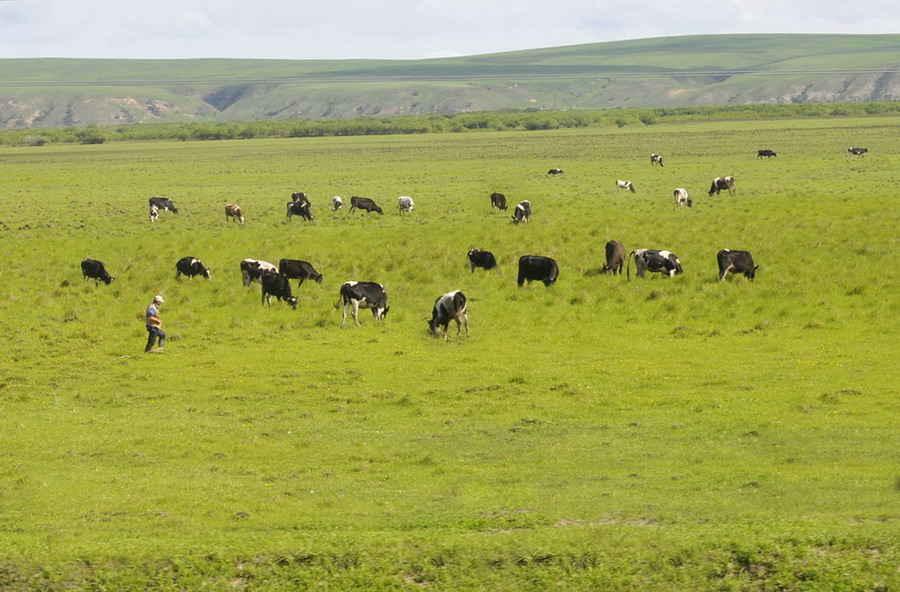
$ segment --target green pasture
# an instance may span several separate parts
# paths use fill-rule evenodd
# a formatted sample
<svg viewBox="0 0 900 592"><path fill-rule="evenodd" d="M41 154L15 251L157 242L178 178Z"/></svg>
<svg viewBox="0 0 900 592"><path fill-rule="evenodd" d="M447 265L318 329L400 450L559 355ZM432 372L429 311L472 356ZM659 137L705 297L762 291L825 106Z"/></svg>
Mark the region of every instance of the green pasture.
<svg viewBox="0 0 900 592"><path fill-rule="evenodd" d="M898 428L898 213L900 126L894 117L656 125L536 132L0 148L0 237L5 255L0 310L0 590L184 590L416 590L896 590L900 584L900 440ZM261 305L259 287L243 288L238 263L244 258L310 260L326 279L292 287L300 308ZM679 256L686 273L675 278L600 275L604 243L614 237L628 247L669 249ZM362 327L339 328L338 287L348 279L383 282L391 311L380 324L361 310ZM425 322L436 296L457 288L469 295L470 336L430 338ZM749 249L760 266L756 280L717 281L715 255L720 248ZM557 284L516 286L516 261L523 253L553 256L562 270ZM144 355L143 310L156 292L164 295L163 320L170 339L163 354ZM531 224L516 225L488 205L493 190L534 204ZM190 254L212 267L212 279L174 280L174 261ZM285 205L294 190L310 195L315 221L285 220ZM108 286L83 281L78 263L86 257L102 260L116 280ZM470 274L465 255L472 246L495 252L501 267ZM170 196L182 212L148 222L149 196ZM385 209L384 215L347 212L351 195L371 196ZM738 194L706 197L711 178L735 175ZM248 219L243 226L224 220L223 204L240 203ZM671 194L677 186L689 190L695 207L676 209ZM415 212L403 217L395 209L397 195L414 196ZM615 179L631 179L638 193L616 192ZM850 145L870 148L864 158L846 158ZM345 210L330 212L331 196L343 196ZM666 167L650 167L653 152L664 155ZM760 148L774 149L778 158L756 159Z"/></svg>

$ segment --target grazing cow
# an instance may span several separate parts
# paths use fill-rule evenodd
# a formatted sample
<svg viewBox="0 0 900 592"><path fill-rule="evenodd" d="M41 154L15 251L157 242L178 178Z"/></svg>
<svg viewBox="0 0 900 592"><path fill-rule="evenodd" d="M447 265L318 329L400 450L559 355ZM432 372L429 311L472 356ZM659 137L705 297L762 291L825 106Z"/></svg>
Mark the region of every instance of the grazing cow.
<svg viewBox="0 0 900 592"><path fill-rule="evenodd" d="M101 280L108 285L115 279L106 270L104 265L101 261L85 258L81 263L81 268L83 277L86 281L89 278L94 279L97 286Z"/></svg>
<svg viewBox="0 0 900 592"><path fill-rule="evenodd" d="M226 222L230 219L235 219L241 224L243 224L245 219L243 212L239 205L235 204L229 204L225 206L225 216Z"/></svg>
<svg viewBox="0 0 900 592"><path fill-rule="evenodd" d="M496 267L497 263L493 253L474 248L468 252L467 257L471 268L471 272L474 272L477 267L480 267L489 270Z"/></svg>
<svg viewBox="0 0 900 592"><path fill-rule="evenodd" d="M240 266L243 284L245 287L249 287L253 281L259 281L263 272L267 271L278 272L277 268L269 262L247 258L241 261Z"/></svg>
<svg viewBox="0 0 900 592"><path fill-rule="evenodd" d="M651 165L657 165L657 164L661 167L665 166L664 165L662 156L661 156L657 154L652 154L651 153L650 158Z"/></svg>
<svg viewBox="0 0 900 592"><path fill-rule="evenodd" d="M170 199L162 197L150 197L149 200L149 206L156 206L158 210L165 211L170 211L173 213L178 214L178 210Z"/></svg>
<svg viewBox="0 0 900 592"><path fill-rule="evenodd" d="M621 241L615 240L611 240L606 243L605 248L606 263L601 269L601 273L606 273L611 271L614 275L617 274L621 275L621 270L625 263L626 253L624 245Z"/></svg>
<svg viewBox="0 0 900 592"><path fill-rule="evenodd" d="M340 288L339 299L335 305L335 309L343 305L342 328L346 326L347 311L352 308L352 315L356 325L361 326L358 319L358 308L371 308L376 320L383 320L386 316L390 307L387 306L387 297L383 285L373 282L346 281Z"/></svg>
<svg viewBox="0 0 900 592"><path fill-rule="evenodd" d="M311 204L305 198L301 200L295 200L287 203L287 219L290 220L296 214L306 221L310 221L314 219L313 215L311 213Z"/></svg>
<svg viewBox="0 0 900 592"><path fill-rule="evenodd" d="M363 210L369 213L373 211L383 215L383 210L370 198L355 196L351 196L351 204L350 213L357 209Z"/></svg>
<svg viewBox="0 0 900 592"><path fill-rule="evenodd" d="M399 196L398 199L398 210L401 214L405 212L406 213L411 213L413 210L415 205L413 199L409 196Z"/></svg>
<svg viewBox="0 0 900 592"><path fill-rule="evenodd" d="M311 279L319 283L323 282L324 276L318 273L312 265L308 262L300 260L286 259L281 259L279 262L278 271L284 276L290 279L299 279L298 287L302 286L305 279Z"/></svg>
<svg viewBox="0 0 900 592"><path fill-rule="evenodd" d="M554 168L549 170L547 174L553 175L557 175L565 173L562 169L558 168Z"/></svg>
<svg viewBox="0 0 900 592"><path fill-rule="evenodd" d="M862 157L865 153L869 153L867 148L848 148L847 152L849 157L849 155L854 155Z"/></svg>
<svg viewBox="0 0 900 592"><path fill-rule="evenodd" d="M157 206L153 205L151 205L149 211L149 216L151 223L155 222L158 220L159 214L159 210Z"/></svg>
<svg viewBox="0 0 900 592"><path fill-rule="evenodd" d="M770 158L773 157L777 157L777 153L772 150L766 149L762 149L764 150L758 150L758 154L757 159L764 157Z"/></svg>
<svg viewBox="0 0 900 592"><path fill-rule="evenodd" d="M689 195L685 188L676 188L673 194L676 207L685 205L688 207L692 207L692 200Z"/></svg>
<svg viewBox="0 0 900 592"><path fill-rule="evenodd" d="M343 205L343 201L341 197L339 196L334 196L332 199L332 207L334 212L336 212L341 209Z"/></svg>
<svg viewBox="0 0 900 592"><path fill-rule="evenodd" d="M521 287L527 279L529 283L534 280L541 281L548 287L557 281L559 273L558 265L555 260L549 257L529 255L524 255L519 260L517 285Z"/></svg>
<svg viewBox="0 0 900 592"><path fill-rule="evenodd" d="M631 181L627 180L617 180L616 183L617 188L616 191L618 192L619 189L625 189L633 193L636 191L634 186Z"/></svg>
<svg viewBox="0 0 900 592"><path fill-rule="evenodd" d="M467 313L467 299L463 292L458 289L438 297L435 301L432 313L432 317L428 322L430 331L435 336L439 336L442 332L446 341L448 338L448 326L450 321L453 320L457 323L457 335L461 334L461 326L464 325L468 336L469 331Z"/></svg>
<svg viewBox="0 0 900 592"><path fill-rule="evenodd" d="M747 251L723 249L717 253L717 260L719 272L719 280L723 281L729 271L736 274L741 273L751 281L755 278L755 274L759 266L754 264L751 254Z"/></svg>
<svg viewBox="0 0 900 592"><path fill-rule="evenodd" d="M513 223L516 224L523 222L528 223L532 212L531 202L528 200L522 200L516 207L512 216Z"/></svg>
<svg viewBox="0 0 900 592"><path fill-rule="evenodd" d="M630 280L630 258L632 254L636 265L636 275L639 277L644 277L646 271L654 272L658 272L670 277L683 273L683 269L676 255L668 251L662 250L638 249L629 253L629 260L626 269L626 275Z"/></svg>
<svg viewBox="0 0 900 592"><path fill-rule="evenodd" d="M734 195L736 191L735 186L735 179L731 176L727 176L725 177L717 177L713 179L708 194L712 196L714 192L717 196L722 190L728 190L731 195Z"/></svg>
<svg viewBox="0 0 900 592"><path fill-rule="evenodd" d="M192 279L194 276L201 275L207 279L210 279L211 275L211 270L205 267L200 260L190 256L187 256L180 259L176 262L176 272L175 279L180 281L180 276L184 275Z"/></svg>
<svg viewBox="0 0 900 592"><path fill-rule="evenodd" d="M291 305L293 310L297 310L297 298L292 295L288 278L279 273L270 271L264 271L261 276L262 292L261 304L266 303L271 307L271 296L275 296L280 301L284 301Z"/></svg>
<svg viewBox="0 0 900 592"><path fill-rule="evenodd" d="M507 202L506 197L503 193L495 192L490 195L491 203L491 207L503 211L507 211Z"/></svg>

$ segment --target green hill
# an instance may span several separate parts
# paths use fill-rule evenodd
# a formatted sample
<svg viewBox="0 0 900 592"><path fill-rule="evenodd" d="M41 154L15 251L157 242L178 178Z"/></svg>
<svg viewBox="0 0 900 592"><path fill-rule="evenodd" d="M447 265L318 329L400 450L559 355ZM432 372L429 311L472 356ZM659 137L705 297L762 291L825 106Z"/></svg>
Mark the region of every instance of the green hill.
<svg viewBox="0 0 900 592"><path fill-rule="evenodd" d="M549 109L674 106L767 103L900 101L900 35L815 35L781 34L688 36L601 43L474 56L425 60L252 60L218 59L166 60L19 59L0 60L0 126L11 128L201 120L214 121L441 113L509 109L542 108Z"/></svg>

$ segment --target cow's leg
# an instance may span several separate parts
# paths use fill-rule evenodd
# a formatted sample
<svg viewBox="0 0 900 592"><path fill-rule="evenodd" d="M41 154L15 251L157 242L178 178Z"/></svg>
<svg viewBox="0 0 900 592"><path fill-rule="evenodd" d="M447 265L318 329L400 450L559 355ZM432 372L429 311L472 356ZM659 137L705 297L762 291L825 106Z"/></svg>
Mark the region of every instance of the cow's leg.
<svg viewBox="0 0 900 592"><path fill-rule="evenodd" d="M347 300L346 302L345 300L342 312L342 328L345 328L346 324L347 315L350 304Z"/></svg>
<svg viewBox="0 0 900 592"><path fill-rule="evenodd" d="M358 319L359 301L353 299L352 303L352 315L354 320L357 327L360 327L361 325Z"/></svg>

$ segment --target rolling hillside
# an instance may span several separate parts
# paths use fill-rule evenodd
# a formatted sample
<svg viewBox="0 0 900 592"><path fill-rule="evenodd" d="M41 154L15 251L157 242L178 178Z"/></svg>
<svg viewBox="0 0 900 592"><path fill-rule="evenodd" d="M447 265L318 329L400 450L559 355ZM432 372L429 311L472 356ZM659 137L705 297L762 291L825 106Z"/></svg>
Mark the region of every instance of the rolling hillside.
<svg viewBox="0 0 900 592"><path fill-rule="evenodd" d="M172 121L218 121L299 118L327 118L537 108L557 109L623 107L652 107L725 104L894 101L900 99L900 35L779 35L687 36L591 44L466 57L411 61L361 60L312 61L208 59L184 60L0 59L0 125L4 128L110 125Z"/></svg>

